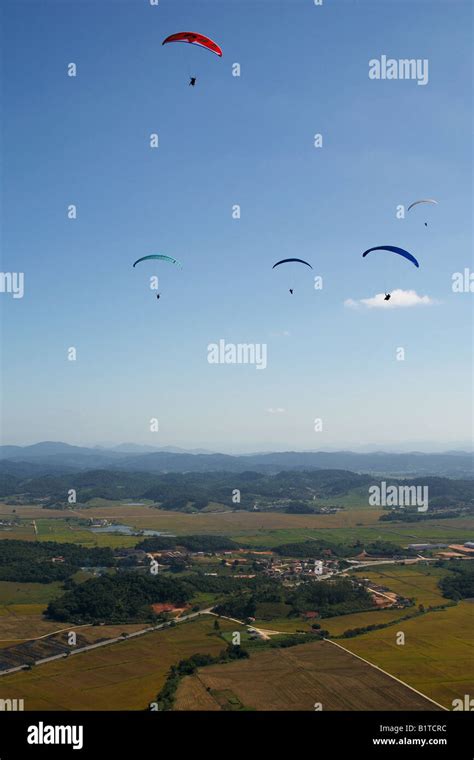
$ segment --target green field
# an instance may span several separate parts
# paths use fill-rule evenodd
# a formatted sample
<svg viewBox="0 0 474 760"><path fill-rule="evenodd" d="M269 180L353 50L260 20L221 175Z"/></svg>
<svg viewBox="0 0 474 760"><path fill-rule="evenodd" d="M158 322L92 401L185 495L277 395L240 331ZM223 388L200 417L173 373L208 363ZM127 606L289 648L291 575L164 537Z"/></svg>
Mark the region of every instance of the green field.
<svg viewBox="0 0 474 760"><path fill-rule="evenodd" d="M212 533L221 535L240 534L257 535L262 530L283 530L294 529L299 530L327 528L354 527L359 521L362 525L373 524L382 512L375 508L367 508L361 511L345 510L333 515L291 515L280 512L257 512L239 511L186 513L162 510L145 505L127 506L119 502L101 500L100 504L96 506L65 511L45 509L35 505L20 506L16 508L16 516L27 521L53 520L65 523L67 519L107 519L127 524L140 529L153 529L180 534ZM0 516L12 517L11 507L0 502ZM64 532L70 530L65 527Z"/></svg>
<svg viewBox="0 0 474 760"><path fill-rule="evenodd" d="M7 581L0 581L0 607L13 604L17 605L26 604L40 604L45 607L51 599L62 593L62 583L56 582L47 584L37 583L23 583Z"/></svg>
<svg viewBox="0 0 474 760"><path fill-rule="evenodd" d="M255 547L275 547L282 544L302 541L310 539L322 539L335 543L345 543L352 544L356 539L365 542L373 542L380 539L388 541L400 546L406 546L411 543L455 543L467 541L473 536L474 520L467 520L463 518L455 518L447 520L431 520L424 523L402 523L380 522L375 518L368 524L355 524L349 527L336 527L330 524L320 526L316 529L300 528L272 530L266 529L260 530L257 535L250 536L242 533L230 535L233 539ZM364 519L368 520L370 516L364 511ZM353 512L350 517L357 518L358 514ZM339 515L332 515L327 517L336 517Z"/></svg>
<svg viewBox="0 0 474 760"><path fill-rule="evenodd" d="M38 637L60 628L61 625L53 621L46 621L43 617L44 610L51 599L62 593L62 584L58 582L48 584L32 583L23 583L0 581L0 647L12 645L12 640Z"/></svg>
<svg viewBox="0 0 474 760"><path fill-rule="evenodd" d="M40 541L54 541L62 543L79 543L85 546L93 547L94 546L115 548L125 546L133 546L141 539L133 536L125 536L117 534L101 533L94 533L83 526L79 524L78 518L72 520L60 519L53 520L49 518L43 519L36 519L36 524L38 532L37 539Z"/></svg>
<svg viewBox="0 0 474 760"><path fill-rule="evenodd" d="M289 515L282 512L206 511L194 514L160 510L147 504L133 506L118 502L97 499L84 508L67 511L49 510L34 505L17 507L15 515L23 520L21 526L12 531L0 531L0 539L17 538L80 543L88 546L132 547L139 541L139 537L91 533L78 521L93 518L104 518L129 525L139 530L152 529L177 535L194 534L224 535L256 548L271 547L312 538L335 542L351 543L357 539L367 542L383 539L401 546L422 542L445 543L462 542L472 538L474 521L468 517L443 520L431 520L421 523L403 523L379 522L378 517L384 512L361 504L357 509L347 507L337 514L319 515ZM12 508L0 502L0 516L11 516ZM36 537L31 521L36 520L38 532Z"/></svg>

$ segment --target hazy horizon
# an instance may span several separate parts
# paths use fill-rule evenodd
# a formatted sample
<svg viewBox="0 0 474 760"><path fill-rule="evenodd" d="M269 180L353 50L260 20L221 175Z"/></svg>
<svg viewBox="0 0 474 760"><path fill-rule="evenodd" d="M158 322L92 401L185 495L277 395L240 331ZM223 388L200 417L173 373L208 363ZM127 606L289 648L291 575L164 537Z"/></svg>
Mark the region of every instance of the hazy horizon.
<svg viewBox="0 0 474 760"><path fill-rule="evenodd" d="M41 439L20 443L2 442L0 446L18 446L23 448L44 443L58 443L85 448L112 449L119 447L141 447L156 451L173 448L193 452L197 451L208 454L228 454L233 456L272 453L294 452L301 453L323 453L350 452L362 454L385 453L390 454L405 453L420 453L427 454L459 452L472 453L474 449L473 441L463 441L441 443L437 444L419 441L385 445L380 444L354 445L349 447L345 445L316 448L296 448L276 443L263 443L256 447L244 444L231 446L211 447L205 443L189 444L172 442L168 443L154 444L144 441L118 441L76 442L60 440Z"/></svg>

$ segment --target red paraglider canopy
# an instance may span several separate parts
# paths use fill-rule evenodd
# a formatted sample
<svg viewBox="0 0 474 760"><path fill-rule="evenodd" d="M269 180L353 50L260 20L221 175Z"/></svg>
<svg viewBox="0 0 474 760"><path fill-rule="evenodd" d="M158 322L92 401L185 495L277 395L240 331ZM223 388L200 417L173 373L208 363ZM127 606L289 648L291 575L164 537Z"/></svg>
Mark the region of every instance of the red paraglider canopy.
<svg viewBox="0 0 474 760"><path fill-rule="evenodd" d="M222 57L222 50L216 43L206 36L193 32L179 32L169 36L163 41L163 45L170 42L184 42L197 45L207 49L221 57Z"/></svg>

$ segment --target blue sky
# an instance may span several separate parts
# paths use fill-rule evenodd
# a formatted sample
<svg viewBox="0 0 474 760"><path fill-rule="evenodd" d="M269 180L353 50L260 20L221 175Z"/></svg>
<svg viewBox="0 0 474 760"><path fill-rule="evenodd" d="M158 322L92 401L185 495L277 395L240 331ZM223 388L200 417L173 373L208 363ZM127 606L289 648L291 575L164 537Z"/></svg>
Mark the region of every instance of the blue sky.
<svg viewBox="0 0 474 760"><path fill-rule="evenodd" d="M209 0L144 2L39 2L3 2L2 272L25 272L24 298L0 292L3 334L2 384L3 442L23 444L47 439L82 444L129 441L233 451L378 447L440 449L466 445L472 434L472 293L452 293L451 275L470 266L472 145L471 2L458 0L327 0L318 8L309 0ZM429 60L429 83L368 79L369 60L382 56ZM208 346L219 341L267 344L268 366L208 364ZM343 302L369 298L385 290L413 290L435 303L404 308L349 308ZM165 36L180 30L200 31L216 40L224 51L223 59L187 44L160 45ZM404 246L420 260L420 269L389 253L360 258L365 248L383 244ZM181 260L183 268L145 263L132 270L135 258L159 252ZM437 198L439 206L418 206L403 221L395 217L396 206L424 197ZM314 271L292 264L272 271L273 262L292 255L311 261ZM160 275L160 301L149 288L149 276ZM67 219L67 205L77 204L78 219ZM159 149L149 149L150 133L159 134ZM323 276L323 290L314 290L313 275ZM323 148L313 147L314 133L323 134ZM77 77L67 77L68 63L77 63ZM241 205L241 219L232 219L232 205ZM66 359L71 345L78 351L75 363ZM151 418L159 419L159 432L149 432ZM396 348L404 347L405 361L396 361ZM195 89L187 87L190 75L199 77ZM231 76L235 62L241 65L241 77ZM322 418L323 430L315 433L314 419Z"/></svg>

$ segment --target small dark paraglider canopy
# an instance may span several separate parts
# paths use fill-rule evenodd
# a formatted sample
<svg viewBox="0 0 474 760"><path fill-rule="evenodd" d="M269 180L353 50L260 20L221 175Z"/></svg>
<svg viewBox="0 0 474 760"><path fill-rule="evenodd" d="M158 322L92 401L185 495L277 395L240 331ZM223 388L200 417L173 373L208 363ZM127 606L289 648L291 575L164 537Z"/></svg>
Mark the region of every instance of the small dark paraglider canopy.
<svg viewBox="0 0 474 760"><path fill-rule="evenodd" d="M301 263L306 265L312 269L313 267L308 262L303 260L299 258L289 258L278 261L274 264L272 268L273 269L278 266L284 263L295 262Z"/></svg>
<svg viewBox="0 0 474 760"><path fill-rule="evenodd" d="M170 263L174 264L181 268L181 265L179 261L169 256L165 255L149 255L142 257L137 260L133 263L133 268L139 263L143 261L150 260L159 260L166 261Z"/></svg>
<svg viewBox="0 0 474 760"><path fill-rule="evenodd" d="M426 199L421 199L417 200L409 205L407 211L409 211L416 206L420 204L431 204L438 205L438 201L434 199L430 198ZM423 226L428 227L427 221L426 223L425 221Z"/></svg>
<svg viewBox="0 0 474 760"><path fill-rule="evenodd" d="M409 205L407 211L409 211L414 207L420 204L431 204L438 205L438 201L434 199L419 199Z"/></svg>

